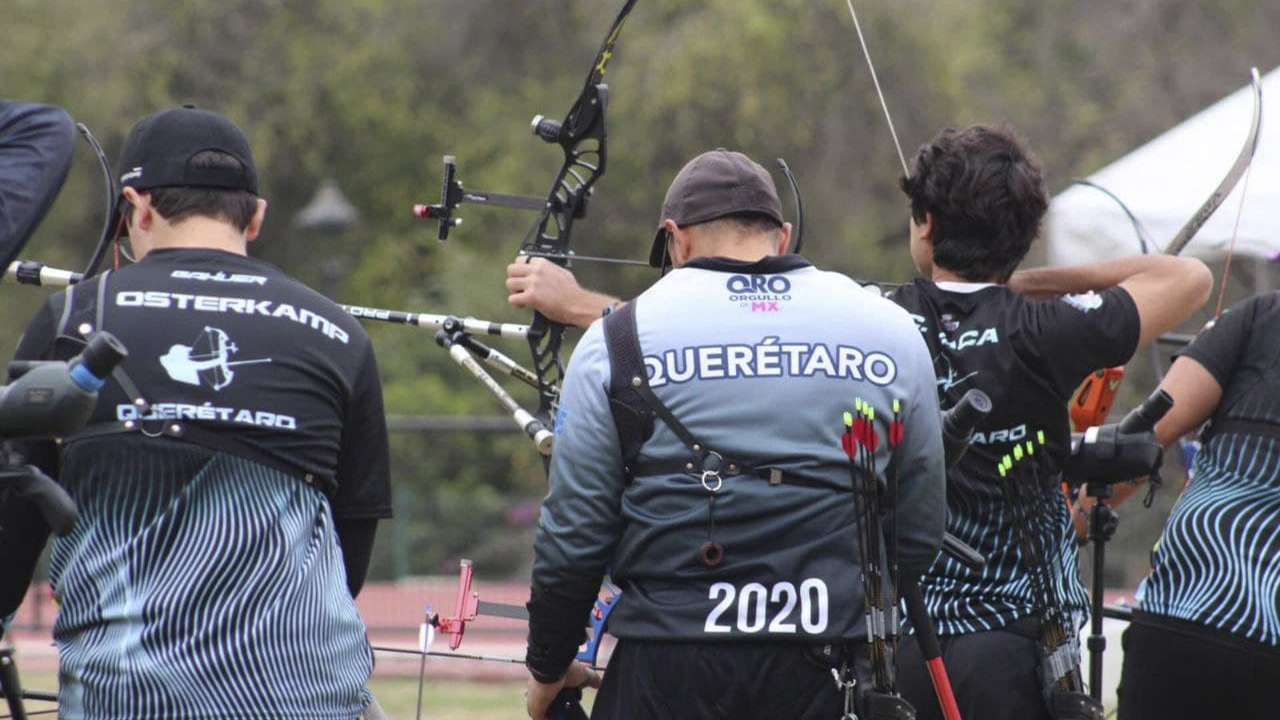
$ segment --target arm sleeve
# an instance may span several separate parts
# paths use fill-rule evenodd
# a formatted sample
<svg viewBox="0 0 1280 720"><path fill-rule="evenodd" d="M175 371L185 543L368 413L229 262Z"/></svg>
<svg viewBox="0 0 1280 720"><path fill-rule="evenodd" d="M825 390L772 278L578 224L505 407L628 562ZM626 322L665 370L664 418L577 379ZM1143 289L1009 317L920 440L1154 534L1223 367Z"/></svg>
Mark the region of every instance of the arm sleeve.
<svg viewBox="0 0 1280 720"><path fill-rule="evenodd" d="M371 345L367 345L362 363L348 400L344 418L337 473L337 488L332 503L335 518L391 518L391 500L389 448L382 391L376 360Z"/></svg>
<svg viewBox="0 0 1280 720"><path fill-rule="evenodd" d="M1140 329L1140 320L1136 306L1128 292L1119 286L1097 293L1066 296L1060 299L1029 304L1028 330L1034 339L1023 348L1033 348L1046 362L1040 363L1046 370L1053 385L1064 398L1069 398L1087 374L1100 368L1117 366L1127 363L1136 350Z"/></svg>
<svg viewBox="0 0 1280 720"><path fill-rule="evenodd" d="M348 588L352 597L357 597L365 581L373 549L378 520L374 518L335 518L335 530L341 547Z"/></svg>
<svg viewBox="0 0 1280 720"><path fill-rule="evenodd" d="M940 550L946 519L946 491L944 450L941 432L941 415L935 387L935 373L927 346L913 325L909 323L905 331L913 335L915 349L909 362L903 364L903 386L910 390L902 399L904 436L899 451L897 514L887 519L888 533L898 538L898 571L906 577L917 578L926 571Z"/></svg>
<svg viewBox="0 0 1280 720"><path fill-rule="evenodd" d="M63 109L52 106L0 100L0 268L6 267L17 256L51 205L65 179L71 163L75 142L75 129L71 118Z"/></svg>
<svg viewBox="0 0 1280 720"><path fill-rule="evenodd" d="M1230 386L1230 381L1239 365L1263 302L1274 303L1274 295L1269 294L1248 299L1237 304L1204 327L1191 344L1175 353L1174 357L1189 357L1200 363L1214 378L1224 390Z"/></svg>
<svg viewBox="0 0 1280 720"><path fill-rule="evenodd" d="M588 330L574 352L564 382L557 419L555 448L549 472L549 492L543 502L534 546L529 641L526 663L538 677L560 677L585 638L585 620L598 593L605 570L622 529L621 500L625 479L618 434L608 403L609 363L601 321Z"/></svg>

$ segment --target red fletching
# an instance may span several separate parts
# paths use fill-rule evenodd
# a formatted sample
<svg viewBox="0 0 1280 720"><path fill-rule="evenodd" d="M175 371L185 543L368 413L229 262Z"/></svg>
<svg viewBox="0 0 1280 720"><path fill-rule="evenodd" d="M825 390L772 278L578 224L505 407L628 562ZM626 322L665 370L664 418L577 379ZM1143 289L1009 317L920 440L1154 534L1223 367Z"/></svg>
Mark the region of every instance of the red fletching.
<svg viewBox="0 0 1280 720"><path fill-rule="evenodd" d="M890 423L889 430L889 435L888 442L891 447L897 447L902 443L904 436L904 425L899 421L895 420Z"/></svg>

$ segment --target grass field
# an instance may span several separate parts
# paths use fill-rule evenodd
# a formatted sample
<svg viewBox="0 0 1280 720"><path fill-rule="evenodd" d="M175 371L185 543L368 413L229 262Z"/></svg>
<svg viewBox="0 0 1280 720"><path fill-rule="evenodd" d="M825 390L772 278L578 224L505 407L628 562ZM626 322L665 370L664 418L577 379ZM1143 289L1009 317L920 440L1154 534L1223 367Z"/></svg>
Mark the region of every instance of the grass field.
<svg viewBox="0 0 1280 720"><path fill-rule="evenodd" d="M468 682L456 680L431 680L429 677L423 689L422 717L443 720L516 720L525 717L523 692L525 684L517 682ZM379 677L375 675L368 683L379 704L392 720L412 720L415 716L418 686L418 679L404 676Z"/></svg>
<svg viewBox="0 0 1280 720"><path fill-rule="evenodd" d="M453 679L432 679L428 677L423 692L421 718L433 720L517 720L524 717L523 683L507 681L497 682L470 682ZM379 677L375 675L368 684L379 704L392 720L412 720L416 717L418 682L416 677L400 676ZM28 672L24 670L21 678L24 688L31 690L52 691L56 689L56 677L50 672ZM54 710L54 706L48 703L29 702L26 707L29 713ZM0 708L0 718L7 717L7 709Z"/></svg>

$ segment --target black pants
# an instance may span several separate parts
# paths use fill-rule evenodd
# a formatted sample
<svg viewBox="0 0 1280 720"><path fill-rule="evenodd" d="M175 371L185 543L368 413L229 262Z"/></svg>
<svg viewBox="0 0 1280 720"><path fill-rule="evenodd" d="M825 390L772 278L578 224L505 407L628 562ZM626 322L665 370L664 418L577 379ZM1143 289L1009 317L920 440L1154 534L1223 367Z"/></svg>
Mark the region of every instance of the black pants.
<svg viewBox="0 0 1280 720"><path fill-rule="evenodd" d="M1038 670L1039 654L1036 641L1032 636L1007 629L940 637L943 660L952 685L961 716L967 720L1052 720L1041 693ZM919 720L942 720L942 712L915 636L911 635L900 639L898 662L898 687L901 694L916 710Z"/></svg>
<svg viewBox="0 0 1280 720"><path fill-rule="evenodd" d="M839 665L839 658L825 659L814 646L790 643L688 643L623 640L618 641L592 709L591 720L836 720L843 715L843 693L837 689L831 673L832 665Z"/></svg>
<svg viewBox="0 0 1280 720"><path fill-rule="evenodd" d="M1123 669L1119 690L1119 720L1164 720L1226 718L1233 720L1270 719L1280 717L1280 649L1252 643L1241 638L1236 639L1198 624L1165 619L1156 624L1147 624L1139 620L1130 625L1122 637L1124 652Z"/></svg>

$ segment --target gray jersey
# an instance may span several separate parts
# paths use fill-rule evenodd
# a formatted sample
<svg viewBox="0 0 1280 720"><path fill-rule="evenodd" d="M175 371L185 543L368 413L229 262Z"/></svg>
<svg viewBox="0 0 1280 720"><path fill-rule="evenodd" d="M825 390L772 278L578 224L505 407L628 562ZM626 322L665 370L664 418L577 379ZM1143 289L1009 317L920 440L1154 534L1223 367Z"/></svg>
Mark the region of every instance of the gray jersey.
<svg viewBox="0 0 1280 720"><path fill-rule="evenodd" d="M533 577L535 586L551 587L608 571L625 592L610 621L610 631L620 638L717 641L735 639L821 640L862 637L863 599L848 457L842 449L843 415L859 398L877 409L877 430L884 439L894 399L901 400L905 434L889 479L897 478L899 515L885 514L886 528L897 520L898 558L904 572L919 572L934 559L941 541L945 513L943 457L932 361L909 314L839 274L820 271L796 256L772 256L753 264L704 257L675 270L634 301L639 339L653 391L683 425L710 448L755 467L776 469L805 482L776 484L748 475L727 478L715 494L713 531L709 526L710 494L696 473L642 476L628 482L608 393L611 370L602 323L592 325L575 351L563 387L548 495L542 507ZM639 454L641 460L670 461L691 457L688 448L660 420ZM711 531L724 550L724 562L709 568L698 556ZM882 439L874 463L885 474L891 455Z"/></svg>

